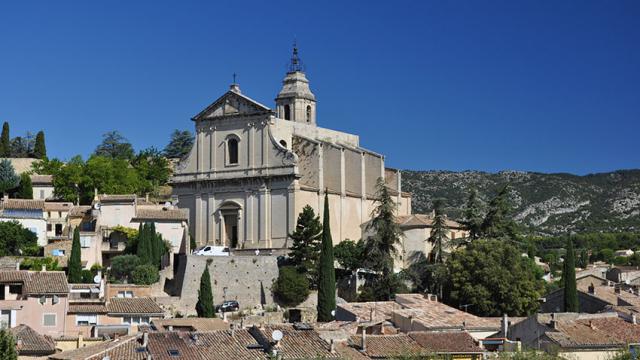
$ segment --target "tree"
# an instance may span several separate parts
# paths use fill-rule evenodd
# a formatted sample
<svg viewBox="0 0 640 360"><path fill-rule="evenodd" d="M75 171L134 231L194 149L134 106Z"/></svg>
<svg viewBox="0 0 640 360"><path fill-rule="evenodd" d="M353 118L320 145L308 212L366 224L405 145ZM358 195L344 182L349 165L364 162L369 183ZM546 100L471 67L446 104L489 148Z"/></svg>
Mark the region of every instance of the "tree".
<svg viewBox="0 0 640 360"><path fill-rule="evenodd" d="M73 284L74 283L81 283L82 281L81 249L80 240L80 234L79 227L75 227L73 235L72 247L71 252L68 263L68 282Z"/></svg>
<svg viewBox="0 0 640 360"><path fill-rule="evenodd" d="M141 225L141 229L139 232L137 243L137 254L142 264L150 264L154 263L153 252L153 244L154 240L150 233L150 226L147 222Z"/></svg>
<svg viewBox="0 0 640 360"><path fill-rule="evenodd" d="M14 196L20 199L33 199L33 191L31 178L28 173L22 173L20 176L20 180L18 188Z"/></svg>
<svg viewBox="0 0 640 360"><path fill-rule="evenodd" d="M273 291L279 304L288 307L293 307L298 305L304 301L309 295L309 287L310 287L308 279L293 266L285 266L280 268L278 277L274 282Z"/></svg>
<svg viewBox="0 0 640 360"><path fill-rule="evenodd" d="M132 274L137 266L141 265L140 259L135 255L120 255L116 256L112 259L111 266L110 275L113 280L120 282L131 280Z"/></svg>
<svg viewBox="0 0 640 360"><path fill-rule="evenodd" d="M352 272L363 266L362 265L363 259L363 242L357 242L347 239L334 246L334 256L336 260L341 267L346 270Z"/></svg>
<svg viewBox="0 0 640 360"><path fill-rule="evenodd" d="M164 151L164 155L168 158L182 158L188 154L193 146L194 142L194 136L189 130L181 131L177 129L171 134L171 138L169 144L165 147Z"/></svg>
<svg viewBox="0 0 640 360"><path fill-rule="evenodd" d="M16 173L14 167L8 159L3 159L0 163L0 193L6 193L14 189L19 185L20 181L20 177Z"/></svg>
<svg viewBox="0 0 640 360"><path fill-rule="evenodd" d="M36 136L33 151L33 157L38 159L42 159L46 158L47 154L45 142L45 136L43 131L39 131Z"/></svg>
<svg viewBox="0 0 640 360"><path fill-rule="evenodd" d="M321 249L319 258L318 281L318 301L317 305L318 321L323 322L332 321L334 316L332 313L336 307L336 295L335 272L334 266L333 243L330 230L330 219L328 195L325 191L324 210Z"/></svg>
<svg viewBox="0 0 640 360"><path fill-rule="evenodd" d="M35 137L31 132L27 132L24 137L18 136L11 140L10 147L10 155L15 158L19 158L32 157L35 143Z"/></svg>
<svg viewBox="0 0 640 360"><path fill-rule="evenodd" d="M10 157L11 155L11 143L9 126L8 122L3 122L2 132L0 136L0 157Z"/></svg>
<svg viewBox="0 0 640 360"><path fill-rule="evenodd" d="M209 318L215 318L215 310L213 302L213 294L209 270L209 266L208 262L201 276L200 283L200 288L198 292L198 299L196 305L196 309L198 317Z"/></svg>
<svg viewBox="0 0 640 360"><path fill-rule="evenodd" d="M563 265L562 282L563 280L564 308L564 312L579 312L579 303L577 289L575 270L575 256L572 239L568 235L566 246L566 254Z"/></svg>
<svg viewBox="0 0 640 360"><path fill-rule="evenodd" d="M464 217L463 224L469 232L469 239L474 240L479 238L481 232L481 228L483 220L481 213L481 205L478 198L478 194L476 189L472 189L466 202L464 209Z"/></svg>
<svg viewBox="0 0 640 360"><path fill-rule="evenodd" d="M0 360L18 360L18 355L16 347L16 343L14 338L10 330L6 329L2 329L0 332Z"/></svg>
<svg viewBox="0 0 640 360"><path fill-rule="evenodd" d="M16 221L4 221L0 223L0 256L18 256L27 252L27 249L37 247L37 235L31 231L24 228L21 224Z"/></svg>
<svg viewBox="0 0 640 360"><path fill-rule="evenodd" d="M289 256L291 265L295 266L300 273L306 274L312 287L316 287L318 274L317 270L320 251L320 238L322 234L322 225L318 216L316 216L312 207L307 204L298 216L296 228L294 232L288 236L293 240Z"/></svg>
<svg viewBox="0 0 640 360"><path fill-rule="evenodd" d="M535 312L538 306L538 301L544 290L544 282L541 278L541 273L531 258L523 257L520 250L504 241L480 239L452 252L451 256L446 264L449 276L448 293L444 293L448 304L457 307L464 304L470 305L469 311L480 316L500 316L505 313L511 316L525 316Z"/></svg>
<svg viewBox="0 0 640 360"><path fill-rule="evenodd" d="M103 134L103 140L94 152L94 155L106 157L114 159L124 159L131 160L134 156L134 151L132 146L124 136L117 131L111 131Z"/></svg>
<svg viewBox="0 0 640 360"><path fill-rule="evenodd" d="M427 241L432 244L431 256L434 262L434 263L443 264L443 254L445 248L449 247L449 241L448 234L449 230L446 224L446 217L442 210L442 201L439 200L434 202L434 219L432 225L430 236Z"/></svg>
<svg viewBox="0 0 640 360"><path fill-rule="evenodd" d="M153 265L147 264L142 264L144 265L139 265L132 271L131 275L133 283L137 285L150 285L155 283L159 281L159 272L157 267Z"/></svg>
<svg viewBox="0 0 640 360"><path fill-rule="evenodd" d="M485 217L481 226L481 233L484 238L507 239L514 239L517 234L517 226L511 217L512 210L509 198L509 186L504 186L492 200L489 205L489 210Z"/></svg>

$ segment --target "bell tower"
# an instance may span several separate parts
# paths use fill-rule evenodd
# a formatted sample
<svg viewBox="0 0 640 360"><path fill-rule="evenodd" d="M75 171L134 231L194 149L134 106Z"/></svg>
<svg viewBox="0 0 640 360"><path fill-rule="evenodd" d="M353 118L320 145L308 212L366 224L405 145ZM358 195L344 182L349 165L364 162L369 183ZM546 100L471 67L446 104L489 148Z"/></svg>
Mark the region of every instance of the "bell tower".
<svg viewBox="0 0 640 360"><path fill-rule="evenodd" d="M275 100L277 113L278 118L312 125L316 125L316 103L315 96L311 91L309 87L309 82L306 77L302 63L299 57L297 45L294 43L292 56L290 62L288 71L283 81L283 86Z"/></svg>

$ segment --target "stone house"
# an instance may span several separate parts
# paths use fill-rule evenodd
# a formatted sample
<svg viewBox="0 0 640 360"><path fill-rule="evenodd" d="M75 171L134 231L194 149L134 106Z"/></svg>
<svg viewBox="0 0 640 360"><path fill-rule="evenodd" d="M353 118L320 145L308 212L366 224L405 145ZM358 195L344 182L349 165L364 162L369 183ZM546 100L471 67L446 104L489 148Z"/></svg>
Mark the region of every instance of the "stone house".
<svg viewBox="0 0 640 360"><path fill-rule="evenodd" d="M53 175L40 175L34 174L30 176L32 184L33 195L33 199L40 200L52 200L54 197L54 192Z"/></svg>
<svg viewBox="0 0 640 360"><path fill-rule="evenodd" d="M5 196L0 205L0 221L15 221L19 223L25 228L33 232L37 237L37 242L38 246L45 246L47 243L47 224L44 213L45 209L45 202L42 200L20 199L10 199Z"/></svg>
<svg viewBox="0 0 640 360"><path fill-rule="evenodd" d="M68 218L69 213L74 206L72 202L44 202L44 215L46 222L47 237L48 241L64 240L69 239L71 235L69 231Z"/></svg>

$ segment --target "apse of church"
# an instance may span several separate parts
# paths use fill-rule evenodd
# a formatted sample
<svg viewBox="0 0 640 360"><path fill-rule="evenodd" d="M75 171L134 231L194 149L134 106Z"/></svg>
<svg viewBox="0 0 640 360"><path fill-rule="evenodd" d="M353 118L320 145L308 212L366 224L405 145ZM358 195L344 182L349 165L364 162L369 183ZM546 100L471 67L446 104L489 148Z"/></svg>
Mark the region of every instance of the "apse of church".
<svg viewBox="0 0 640 360"><path fill-rule="evenodd" d="M318 127L315 96L311 90L295 48L290 65L277 98L275 111L244 95L237 84L233 84L227 92L194 117L196 141L188 157L180 162L172 179L173 188L178 207L189 209L191 235L195 237L197 244L217 244L239 249L282 248L290 246L287 235L294 230L297 217L304 206L311 205L318 215L322 213L325 190L329 196L332 235L335 243L347 239L358 240L362 234L362 225L369 220L374 206L375 184L379 177L385 178L396 199L399 215L411 214L410 195L401 192L399 171L385 169L383 156L359 147L359 136Z"/></svg>

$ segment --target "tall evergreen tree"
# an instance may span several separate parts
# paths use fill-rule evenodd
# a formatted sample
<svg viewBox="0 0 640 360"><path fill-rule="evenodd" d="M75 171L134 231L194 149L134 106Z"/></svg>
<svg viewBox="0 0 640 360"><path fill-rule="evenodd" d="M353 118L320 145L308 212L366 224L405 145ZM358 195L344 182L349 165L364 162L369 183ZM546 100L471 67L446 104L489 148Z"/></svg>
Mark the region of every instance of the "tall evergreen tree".
<svg viewBox="0 0 640 360"><path fill-rule="evenodd" d="M2 132L0 136L0 157L10 157L11 149L11 142L9 126L8 122L3 122Z"/></svg>
<svg viewBox="0 0 640 360"><path fill-rule="evenodd" d="M469 232L469 239L472 240L478 239L480 236L481 228L483 220L481 213L481 206L480 202L478 198L478 194L476 189L472 189L466 202L464 210L464 219L463 223Z"/></svg>
<svg viewBox="0 0 640 360"><path fill-rule="evenodd" d="M137 248L137 254L140 259L142 264L152 264L154 261L153 260L152 240L149 234L149 224L144 223L141 230L138 235Z"/></svg>
<svg viewBox="0 0 640 360"><path fill-rule="evenodd" d="M438 200L434 202L434 218L430 236L428 240L432 245L432 249L431 256L434 263L441 264L443 263L443 253L445 248L448 247L449 240L448 235L449 230L446 223L446 217L442 210L442 200Z"/></svg>
<svg viewBox="0 0 640 360"><path fill-rule="evenodd" d="M28 173L24 173L20 175L20 183L15 195L16 198L23 199L33 199L33 191L31 178Z"/></svg>
<svg viewBox="0 0 640 360"><path fill-rule="evenodd" d="M517 234L517 226L511 217L512 209L509 198L509 186L504 186L492 200L489 205L489 209L485 217L481 226L481 232L483 237L501 239L514 239Z"/></svg>
<svg viewBox="0 0 640 360"><path fill-rule="evenodd" d="M209 266L208 262L201 276L200 283L200 288L198 292L198 299L196 305L196 309L198 317L207 318L215 318L215 310L213 302L213 293L212 289L210 276L209 271Z"/></svg>
<svg viewBox="0 0 640 360"><path fill-rule="evenodd" d="M312 207L307 204L298 216L296 228L294 232L288 236L293 240L289 256L291 265L295 266L298 272L306 274L311 286L315 288L317 285L317 269L320 250L320 238L322 234L322 225L318 216L316 216Z"/></svg>
<svg viewBox="0 0 640 360"><path fill-rule="evenodd" d="M564 297L564 308L565 312L579 312L579 303L577 289L575 269L575 254L573 246L573 242L570 236L567 237L566 253L563 265L563 272L562 276Z"/></svg>
<svg viewBox="0 0 640 360"><path fill-rule="evenodd" d="M82 281L81 249L80 240L80 236L79 227L75 227L73 235L72 246L71 253L68 262L68 282L73 284L74 283L81 283Z"/></svg>
<svg viewBox="0 0 640 360"><path fill-rule="evenodd" d="M36 136L35 141L34 149L33 150L33 156L38 159L42 159L46 158L47 154L45 142L45 136L43 131L39 131Z"/></svg>
<svg viewBox="0 0 640 360"><path fill-rule="evenodd" d="M318 283L318 301L317 305L318 321L323 322L328 322L333 320L334 316L332 313L336 308L336 291L334 263L333 244L330 228L330 219L328 193L325 191L324 210L321 248L319 260Z"/></svg>
<svg viewBox="0 0 640 360"><path fill-rule="evenodd" d="M164 148L164 155L169 158L181 158L188 154L193 146L194 142L194 136L189 130L182 131L175 129L171 135L170 143Z"/></svg>
<svg viewBox="0 0 640 360"><path fill-rule="evenodd" d="M16 173L14 167L8 159L3 159L0 163L0 193L6 193L14 189L19 185L20 181L20 177Z"/></svg>
<svg viewBox="0 0 640 360"><path fill-rule="evenodd" d="M0 360L17 360L18 357L15 340L11 332L7 329L2 329L0 332Z"/></svg>
<svg viewBox="0 0 640 360"><path fill-rule="evenodd" d="M151 221L148 225L149 229L148 230L148 235L150 239L151 257L151 262L154 266L159 267L160 265L161 251L160 247L161 245L156 232L155 227L155 223Z"/></svg>

